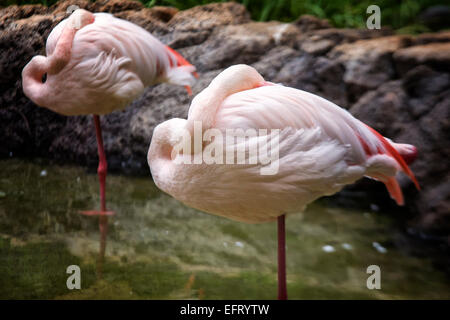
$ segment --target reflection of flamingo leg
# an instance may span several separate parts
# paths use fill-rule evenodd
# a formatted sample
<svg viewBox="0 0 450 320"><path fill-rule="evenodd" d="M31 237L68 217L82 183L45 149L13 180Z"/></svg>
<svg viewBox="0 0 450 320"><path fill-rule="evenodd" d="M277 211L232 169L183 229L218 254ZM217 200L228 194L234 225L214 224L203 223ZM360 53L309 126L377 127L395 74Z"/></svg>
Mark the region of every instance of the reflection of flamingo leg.
<svg viewBox="0 0 450 320"><path fill-rule="evenodd" d="M92 210L94 211L83 211L82 214L89 215L99 215L100 244L99 259L98 258L97 273L99 278L102 278L102 273L105 253L106 247L106 243L108 224L108 215L114 215L112 211L106 211L106 204L105 189L107 170L107 163L105 154L104 150L102 134L101 129L100 120L98 115L93 115L95 127L97 140L99 161L98 170L97 170L100 186L100 191L101 211Z"/></svg>
<svg viewBox="0 0 450 320"><path fill-rule="evenodd" d="M278 300L287 300L286 276L286 264L285 241L285 215L279 216L277 221L278 227Z"/></svg>
<svg viewBox="0 0 450 320"><path fill-rule="evenodd" d="M95 125L98 148L99 163L97 172L98 174L100 186L101 213L99 217L100 243L99 259L97 269L98 277L102 278L103 265L106 247L107 226L108 220L106 213L105 185L106 181L107 169L107 163L105 154L104 150L103 141L100 122L98 114L93 116Z"/></svg>
<svg viewBox="0 0 450 320"><path fill-rule="evenodd" d="M103 145L103 141L100 122L98 114L93 116L95 125L98 148L99 163L97 172L98 174L100 185L101 212L106 212L105 187L107 170L107 163Z"/></svg>
<svg viewBox="0 0 450 320"><path fill-rule="evenodd" d="M97 274L99 279L103 278L102 277L104 260L106 247L106 243L108 224L108 216L106 215L100 215L99 218L100 240L100 248L98 261L97 268Z"/></svg>

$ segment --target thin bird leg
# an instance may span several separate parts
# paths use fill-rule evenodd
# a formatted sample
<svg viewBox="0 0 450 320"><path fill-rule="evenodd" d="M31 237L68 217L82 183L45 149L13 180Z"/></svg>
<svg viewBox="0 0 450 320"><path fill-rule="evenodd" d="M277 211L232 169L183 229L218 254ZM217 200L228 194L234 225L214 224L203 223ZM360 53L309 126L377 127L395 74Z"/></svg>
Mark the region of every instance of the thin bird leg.
<svg viewBox="0 0 450 320"><path fill-rule="evenodd" d="M101 210L96 210L84 211L80 212L85 215L91 216L98 215L99 217L100 243L100 249L97 267L97 274L99 279L101 279L102 275L106 245L107 234L108 224L108 216L114 214L114 212L106 210L105 185L106 181L107 169L107 164L104 149L101 129L99 115L93 115L94 122L95 126L98 149L99 163L97 172L98 174L100 186L100 190Z"/></svg>
<svg viewBox="0 0 450 320"><path fill-rule="evenodd" d="M278 300L287 300L286 274L286 263L285 240L285 215L282 215L277 218L278 232Z"/></svg>
<svg viewBox="0 0 450 320"><path fill-rule="evenodd" d="M101 129L100 120L98 115L93 115L96 132L97 141L98 149L99 163L97 171L99 179L100 185L101 212L105 212L106 210L105 187L107 171L107 163L103 145L102 133Z"/></svg>
<svg viewBox="0 0 450 320"><path fill-rule="evenodd" d="M100 120L98 115L93 115L94 122L96 133L97 142L98 150L99 163L97 171L100 185L100 191L101 209L100 211L94 210L81 212L82 214L87 215L92 215L107 216L112 215L115 213L106 210L106 204L105 189L107 170L107 163L103 143L102 133L101 129Z"/></svg>
<svg viewBox="0 0 450 320"><path fill-rule="evenodd" d="M104 150L102 134L101 129L100 120L98 114L93 116L95 125L98 148L99 163L97 172L98 174L100 185L101 212L99 216L100 243L99 259L97 266L97 270L98 278L101 279L103 271L104 258L106 247L106 238L108 226L108 217L106 213L105 185L106 181L107 169L107 163L105 154Z"/></svg>

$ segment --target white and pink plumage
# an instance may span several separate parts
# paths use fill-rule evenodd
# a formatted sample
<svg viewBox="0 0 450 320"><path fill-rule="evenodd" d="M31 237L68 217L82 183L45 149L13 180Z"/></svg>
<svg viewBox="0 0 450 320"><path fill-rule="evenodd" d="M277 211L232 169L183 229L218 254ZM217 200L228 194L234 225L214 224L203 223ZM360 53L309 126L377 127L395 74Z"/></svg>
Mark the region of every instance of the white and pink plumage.
<svg viewBox="0 0 450 320"><path fill-rule="evenodd" d="M128 21L116 18L112 14L102 13L92 13L79 8L68 18L59 23L52 31L47 39L46 48L47 57L35 56L25 67L22 73L24 93L38 105L65 115L104 114L123 108L143 91L145 87L163 82L187 86L191 86L194 82L195 67L190 64L172 49L166 46L144 29ZM46 81L41 80L46 73Z"/></svg>
<svg viewBox="0 0 450 320"><path fill-rule="evenodd" d="M185 86L189 94L196 75L195 68L178 53L162 43L141 27L106 13L92 13L79 8L54 28L47 39L46 48L47 56L35 56L22 70L22 84L25 95L38 105L65 115L78 115L93 114L98 147L99 162L98 171L101 203L100 210L83 211L87 215L99 215L101 238L100 258L104 254L106 243L107 216L113 213L106 208L105 186L107 171L107 164L103 144L99 115L106 114L123 108L142 93L145 87L164 82Z"/></svg>
<svg viewBox="0 0 450 320"><path fill-rule="evenodd" d="M154 181L159 188L191 207L235 220L252 223L279 220L279 298L286 298L284 254L284 215L301 211L311 202L322 196L336 193L345 186L365 176L377 179L385 183L391 195L399 205L403 204L403 196L395 175L402 170L418 185L417 181L405 162L414 158L417 150L413 145L394 143L384 138L374 130L355 118L350 113L329 101L308 92L266 82L256 70L246 65L235 65L225 70L214 79L211 84L193 99L187 119L173 119L160 124L155 128L148 154L148 160ZM278 173L271 175L261 175L261 164L185 164L178 157L192 157L192 154L175 154L171 151L187 132L193 137L194 121L201 121L203 129L217 128L226 136L226 129L280 129ZM233 148L237 145L226 145L226 148ZM214 139L209 144L219 143Z"/></svg>
<svg viewBox="0 0 450 320"><path fill-rule="evenodd" d="M92 13L79 8L54 28L47 39L46 48L47 56L35 56L22 70L22 82L25 95L38 105L65 115L75 115L94 114L99 156L98 172L100 181L101 211L90 211L90 215L106 213L105 196L105 183L107 167L102 138L99 115L122 109L130 102L141 94L145 87L158 83L165 82L186 86L188 92L195 79L195 68L174 50L163 44L144 29L130 22L115 17L106 13Z"/></svg>

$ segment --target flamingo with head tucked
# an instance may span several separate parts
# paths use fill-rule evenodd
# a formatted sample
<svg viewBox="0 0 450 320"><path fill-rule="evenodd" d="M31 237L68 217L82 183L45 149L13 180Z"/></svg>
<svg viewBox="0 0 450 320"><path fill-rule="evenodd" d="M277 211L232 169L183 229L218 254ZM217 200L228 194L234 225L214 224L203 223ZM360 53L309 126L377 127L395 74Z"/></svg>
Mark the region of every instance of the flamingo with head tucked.
<svg viewBox="0 0 450 320"><path fill-rule="evenodd" d="M38 105L65 115L78 115L93 114L97 140L99 160L98 173L100 184L101 210L85 211L84 214L100 216L102 235L106 235L106 216L113 213L106 210L105 188L107 165L103 144L99 115L122 109L130 102L141 94L145 87L164 82L185 86L190 94L190 87L195 81L195 68L174 50L166 46L144 29L128 21L116 18L112 14L102 13L92 13L79 8L54 28L47 39L46 48L47 56L34 56L22 71L22 82L25 95Z"/></svg>
<svg viewBox="0 0 450 320"><path fill-rule="evenodd" d="M395 177L397 172L404 171L419 189L416 179L406 163L414 160L417 152L414 146L407 144L397 144L387 139L340 107L316 95L304 91L267 82L254 68L246 65L235 65L223 71L200 93L193 99L187 119L172 119L160 124L155 128L148 153L148 161L154 181L159 188L191 207L213 214L240 221L254 223L278 220L278 299L287 299L285 264L285 215L303 210L305 206L321 196L334 194L345 186L365 176L379 180L385 184L392 198L401 206L404 202L402 192ZM278 169L263 175L261 169L270 169L271 163L256 161L251 157L251 146L275 146L279 156L275 160ZM223 155L239 148L245 151L245 163L193 161L200 153L204 157L223 150ZM263 134L244 140L246 147L242 149L242 140L226 138L229 129L266 129ZM196 137L196 124L200 123L200 143L197 148L190 138Z"/></svg>

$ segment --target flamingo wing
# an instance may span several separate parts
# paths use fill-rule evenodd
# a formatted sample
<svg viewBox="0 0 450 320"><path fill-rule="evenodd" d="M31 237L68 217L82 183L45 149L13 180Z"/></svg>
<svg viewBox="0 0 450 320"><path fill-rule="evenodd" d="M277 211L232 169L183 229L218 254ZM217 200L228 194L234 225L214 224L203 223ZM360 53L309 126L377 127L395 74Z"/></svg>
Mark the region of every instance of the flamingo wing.
<svg viewBox="0 0 450 320"><path fill-rule="evenodd" d="M365 169L359 173L379 180L385 183L391 195L399 205L403 204L403 197L395 177L397 171L404 171L419 189L417 181L402 157L392 144L380 134L352 116L349 112L331 102L316 95L304 91L278 85L270 85L236 93L225 99L216 116L216 126L223 129L230 128L252 128L285 129L290 128L303 131L301 136L297 134L296 141L289 140L292 145L288 148L292 151L309 149L310 157L316 159L317 164L301 167L305 154L298 153L297 166L300 171L310 167L312 185L322 185L317 179L321 179L327 183L329 175L335 175L334 179L339 184L355 180L360 168ZM284 165L280 159L280 166ZM289 164L295 167L295 163Z"/></svg>
<svg viewBox="0 0 450 320"><path fill-rule="evenodd" d="M135 99L144 90L144 85L139 77L132 68L132 61L129 57L118 56L114 48L109 53L102 51L97 57L80 62L76 67L76 71L80 73L80 79L85 86L102 93L107 93L120 101L118 105L123 106Z"/></svg>
<svg viewBox="0 0 450 320"><path fill-rule="evenodd" d="M48 107L56 111L67 115L86 114L90 113L105 114L124 107L141 93L145 87L159 83L164 82L187 86L193 85L194 80L195 67L188 63L180 54L166 46L144 29L128 21L116 18L112 14L102 13L95 13L93 22L78 29L73 38L70 54L70 60L60 72L47 76L47 85L52 87L57 93L53 95L52 100ZM65 19L54 28L48 38L46 48L47 56L52 56L69 20Z"/></svg>
<svg viewBox="0 0 450 320"><path fill-rule="evenodd" d="M95 13L95 23L84 28L77 33L75 40L81 44L81 49L78 53L80 56L87 57L94 55L99 52L103 51L108 53L114 49L116 58L125 57L132 60L128 63L129 68L140 78L144 86L147 86L166 81L172 84L187 86L191 86L195 81L193 73L195 73L195 67L188 62L179 53L162 43L155 37L144 29L137 25L125 20L116 18L110 14L104 13Z"/></svg>

